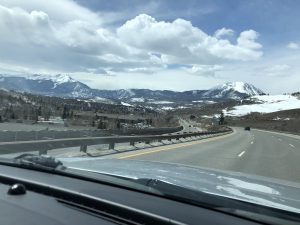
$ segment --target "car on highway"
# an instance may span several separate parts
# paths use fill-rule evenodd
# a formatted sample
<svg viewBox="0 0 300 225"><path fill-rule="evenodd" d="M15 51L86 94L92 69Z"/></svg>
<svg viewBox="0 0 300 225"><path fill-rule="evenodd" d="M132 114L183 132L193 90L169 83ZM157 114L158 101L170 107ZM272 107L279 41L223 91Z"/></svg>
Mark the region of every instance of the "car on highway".
<svg viewBox="0 0 300 225"><path fill-rule="evenodd" d="M244 128L244 130L249 131L250 131L250 127L248 126Z"/></svg>

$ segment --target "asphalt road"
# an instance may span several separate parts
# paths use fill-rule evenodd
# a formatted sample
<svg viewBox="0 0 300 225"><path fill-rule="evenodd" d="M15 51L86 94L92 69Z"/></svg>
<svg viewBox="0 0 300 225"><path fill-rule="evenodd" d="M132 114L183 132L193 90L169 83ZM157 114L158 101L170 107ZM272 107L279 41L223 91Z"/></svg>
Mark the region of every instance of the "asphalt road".
<svg viewBox="0 0 300 225"><path fill-rule="evenodd" d="M192 132L200 132L203 130L201 129L197 126L196 125L198 124L192 121L188 121L181 119L180 118L179 122L182 127L183 125L183 130L178 133L182 133L187 132L187 133Z"/></svg>
<svg viewBox="0 0 300 225"><path fill-rule="evenodd" d="M234 133L228 135L202 140L171 145L167 145L159 147L106 156L106 158L116 158L126 160L146 160L173 163L212 168L217 169L234 171L292 181L300 182L300 137L297 136L258 130L245 131L240 128L234 128Z"/></svg>

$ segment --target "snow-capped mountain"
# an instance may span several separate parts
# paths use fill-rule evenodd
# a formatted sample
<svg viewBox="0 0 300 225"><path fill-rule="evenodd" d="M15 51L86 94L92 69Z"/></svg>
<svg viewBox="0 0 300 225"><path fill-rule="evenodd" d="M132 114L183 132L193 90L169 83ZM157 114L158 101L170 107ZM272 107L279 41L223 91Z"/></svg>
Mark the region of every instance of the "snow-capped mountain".
<svg viewBox="0 0 300 225"><path fill-rule="evenodd" d="M186 101L200 102L200 100L209 101L207 100L220 101L227 99L242 99L246 97L257 95L263 95L264 93L263 91L250 84L242 82L229 82L212 88L208 90L196 90L180 92L168 91L166 90L162 91L156 90L156 91L145 89L131 89L131 94L133 91L134 95L129 96L126 100L133 102L147 102L147 100L154 101L159 101L188 102Z"/></svg>
<svg viewBox="0 0 300 225"><path fill-rule="evenodd" d="M82 98L90 98L94 97L92 89L86 85L66 75L59 74L54 76L49 76L34 74L35 75L21 76L6 76L0 75L0 88L4 88L10 90L14 90L18 91L51 96L67 97Z"/></svg>
<svg viewBox="0 0 300 225"><path fill-rule="evenodd" d="M26 78L30 80L50 80L54 83L56 84L60 84L70 82L70 83L75 82L76 82L76 80L67 75L59 74L51 76L49 76L38 74L35 74L31 75L27 75Z"/></svg>
<svg viewBox="0 0 300 225"><path fill-rule="evenodd" d="M215 98L223 98L240 99L241 97L245 97L264 94L265 93L261 90L250 84L242 82L229 82L224 84L223 84L212 88L203 94L204 97Z"/></svg>
<svg viewBox="0 0 300 225"><path fill-rule="evenodd" d="M216 101L220 101L228 99L239 99L250 96L263 94L262 91L250 84L239 82L234 82L223 84L208 90L196 90L180 92L165 90L134 89L106 90L93 89L86 85L66 75L59 74L54 76L50 76L35 74L34 75L22 76L14 76L0 75L0 88L4 88L8 90L13 90L51 96L87 99L100 99L104 101L104 103L106 98L110 101L133 103L137 104L141 103L145 103L167 102L171 103L194 102L201 102L211 100Z"/></svg>

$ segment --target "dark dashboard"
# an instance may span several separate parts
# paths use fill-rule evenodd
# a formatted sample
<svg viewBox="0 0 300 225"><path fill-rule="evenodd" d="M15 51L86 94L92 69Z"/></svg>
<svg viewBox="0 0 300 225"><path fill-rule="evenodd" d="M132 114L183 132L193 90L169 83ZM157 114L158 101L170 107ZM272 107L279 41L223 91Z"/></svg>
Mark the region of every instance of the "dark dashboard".
<svg viewBox="0 0 300 225"><path fill-rule="evenodd" d="M60 175L0 165L0 191L1 195L0 202L0 224L73 224L152 224L212 224L216 225L221 224L258 224L258 223L228 214L217 211L188 204L141 192L128 189L90 181ZM16 194L17 195L8 194L8 190L14 185L20 183L26 187L26 193Z"/></svg>

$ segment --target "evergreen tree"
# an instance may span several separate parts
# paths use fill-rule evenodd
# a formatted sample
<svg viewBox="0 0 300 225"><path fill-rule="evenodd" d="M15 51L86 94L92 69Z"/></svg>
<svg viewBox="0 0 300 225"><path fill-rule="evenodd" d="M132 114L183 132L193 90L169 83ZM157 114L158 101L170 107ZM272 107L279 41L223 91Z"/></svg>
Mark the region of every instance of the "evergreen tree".
<svg viewBox="0 0 300 225"><path fill-rule="evenodd" d="M64 105L62 116L62 119L66 119L68 115L68 110L66 105Z"/></svg>
<svg viewBox="0 0 300 225"><path fill-rule="evenodd" d="M225 120L224 115L224 113L222 112L219 118L219 125L223 125Z"/></svg>

